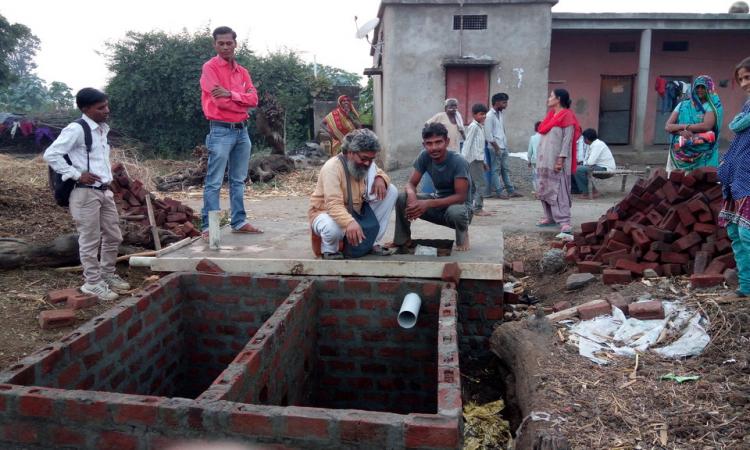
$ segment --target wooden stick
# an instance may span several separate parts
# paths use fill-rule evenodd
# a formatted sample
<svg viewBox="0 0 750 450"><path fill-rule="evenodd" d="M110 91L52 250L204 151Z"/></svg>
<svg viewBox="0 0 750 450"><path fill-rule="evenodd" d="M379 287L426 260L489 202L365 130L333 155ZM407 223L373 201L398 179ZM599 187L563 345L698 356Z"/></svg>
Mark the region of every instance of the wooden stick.
<svg viewBox="0 0 750 450"><path fill-rule="evenodd" d="M154 244L156 251L161 250L161 245L158 231L156 225L152 203L150 198L151 194L147 192L145 197L150 228L153 236Z"/></svg>
<svg viewBox="0 0 750 450"><path fill-rule="evenodd" d="M120 262L124 261L129 260L130 257L137 256L145 256L143 257L152 256L156 256L156 251L146 251L144 252L140 252L119 256L116 260L116 262ZM78 265L80 266L64 267L56 268L55 271L62 272L75 272L83 270L82 266Z"/></svg>

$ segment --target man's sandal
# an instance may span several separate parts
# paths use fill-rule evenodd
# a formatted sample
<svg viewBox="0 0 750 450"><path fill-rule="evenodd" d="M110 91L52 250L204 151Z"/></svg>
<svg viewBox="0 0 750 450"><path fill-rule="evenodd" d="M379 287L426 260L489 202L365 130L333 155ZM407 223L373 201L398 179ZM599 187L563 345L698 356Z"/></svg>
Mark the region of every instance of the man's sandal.
<svg viewBox="0 0 750 450"><path fill-rule="evenodd" d="M391 247L387 248L383 246L379 245L375 245L370 252L370 254L378 256L390 256L394 254L395 254L398 249L397 247Z"/></svg>

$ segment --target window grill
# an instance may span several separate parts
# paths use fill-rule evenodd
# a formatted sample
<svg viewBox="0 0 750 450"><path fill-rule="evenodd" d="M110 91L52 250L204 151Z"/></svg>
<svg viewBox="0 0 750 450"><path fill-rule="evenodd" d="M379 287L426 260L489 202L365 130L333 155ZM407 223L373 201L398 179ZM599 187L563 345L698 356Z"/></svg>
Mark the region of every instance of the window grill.
<svg viewBox="0 0 750 450"><path fill-rule="evenodd" d="M634 41L626 41L624 42L610 42L609 47L609 52L614 53L627 53L636 51L636 45Z"/></svg>
<svg viewBox="0 0 750 450"><path fill-rule="evenodd" d="M487 15L453 15L453 30L461 30L459 29L468 30L483 30L487 29ZM463 22L463 28L462 26L462 20Z"/></svg>
<svg viewBox="0 0 750 450"><path fill-rule="evenodd" d="M689 45L688 41L664 41L662 46L662 50L666 52L685 52L689 50Z"/></svg>

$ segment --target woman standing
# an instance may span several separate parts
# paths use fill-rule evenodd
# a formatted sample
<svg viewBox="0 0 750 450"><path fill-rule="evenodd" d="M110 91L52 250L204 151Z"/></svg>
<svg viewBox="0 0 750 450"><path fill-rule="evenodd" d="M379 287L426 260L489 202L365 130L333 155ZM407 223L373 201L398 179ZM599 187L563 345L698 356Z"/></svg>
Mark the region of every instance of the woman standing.
<svg viewBox="0 0 750 450"><path fill-rule="evenodd" d="M339 153L343 139L348 133L356 129L362 128L358 112L354 107L349 97L345 95L340 95L337 100L337 107L330 112L323 120L323 125L324 129L330 136L332 145L331 152L331 157Z"/></svg>
<svg viewBox="0 0 750 450"><path fill-rule="evenodd" d="M570 213L571 203L571 174L575 171L577 163L575 144L581 134L581 128L575 115L570 109L571 101L568 91L564 89L555 89L550 95L546 105L551 108L545 118L539 126L538 131L542 136L538 147L537 164L538 188L537 198L541 200L545 215L536 225L541 226L553 226L557 224L561 224L561 232L570 233L572 230Z"/></svg>
<svg viewBox="0 0 750 450"><path fill-rule="evenodd" d="M714 91L714 82L708 75L700 75L693 82L689 99L680 102L670 116L664 129L672 135L667 164L667 171L678 170L690 171L702 167L717 167L719 162L719 137L723 116L723 109L720 99Z"/></svg>
<svg viewBox="0 0 750 450"><path fill-rule="evenodd" d="M750 97L745 103L741 112L730 122L729 128L736 134L718 170L718 174L723 190L724 200L719 217L719 225L725 227L731 240L739 281L739 288L736 292L740 297L750 296ZM750 95L750 56L738 64L734 73L736 81L746 93Z"/></svg>

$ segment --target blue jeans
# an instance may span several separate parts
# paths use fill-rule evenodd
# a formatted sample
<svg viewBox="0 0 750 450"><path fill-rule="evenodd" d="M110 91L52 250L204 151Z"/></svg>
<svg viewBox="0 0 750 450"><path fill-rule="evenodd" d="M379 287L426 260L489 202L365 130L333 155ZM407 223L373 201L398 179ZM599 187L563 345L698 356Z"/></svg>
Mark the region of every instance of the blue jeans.
<svg viewBox="0 0 750 450"><path fill-rule="evenodd" d="M592 166L587 166L582 164L577 166L576 173L572 175L573 183L571 193L576 194L588 194L588 176L589 172L594 171L606 171L605 167L596 165Z"/></svg>
<svg viewBox="0 0 750 450"><path fill-rule="evenodd" d="M741 227L734 223L731 223L726 226L727 233L731 241L739 282L739 290L746 295L750 295L750 228Z"/></svg>
<svg viewBox="0 0 750 450"><path fill-rule="evenodd" d="M500 154L493 149L489 150L490 158L490 162L491 180L489 186L490 194L502 195L503 187L500 183L500 179L502 176L502 183L508 195L512 194L515 190L514 186L510 183L508 164L509 151L506 149L501 149Z"/></svg>
<svg viewBox="0 0 750 450"><path fill-rule="evenodd" d="M206 138L206 146L209 152L207 172L204 185L204 202L202 212L202 227L205 231L208 227L208 211L220 210L220 191L224 176L228 164L228 177L231 217L231 227L236 230L247 223L244 202L245 181L248 176L248 168L251 152L251 142L246 128L236 129L227 128L211 124L209 133Z"/></svg>

